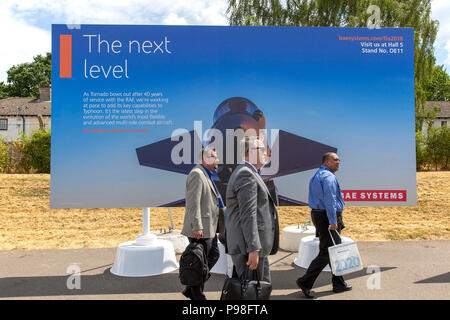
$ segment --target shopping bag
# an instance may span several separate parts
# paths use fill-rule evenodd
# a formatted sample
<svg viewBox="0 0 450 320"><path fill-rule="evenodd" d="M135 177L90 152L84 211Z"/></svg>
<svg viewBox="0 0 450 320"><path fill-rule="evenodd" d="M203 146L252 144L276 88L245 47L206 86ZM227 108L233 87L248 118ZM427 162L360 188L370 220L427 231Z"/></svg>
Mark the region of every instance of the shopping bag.
<svg viewBox="0 0 450 320"><path fill-rule="evenodd" d="M337 276L341 276L362 270L363 268L361 259L356 242L336 244L329 229L330 236L333 242L334 246L330 246L328 249L329 254L332 273ZM340 236L336 230L336 233Z"/></svg>

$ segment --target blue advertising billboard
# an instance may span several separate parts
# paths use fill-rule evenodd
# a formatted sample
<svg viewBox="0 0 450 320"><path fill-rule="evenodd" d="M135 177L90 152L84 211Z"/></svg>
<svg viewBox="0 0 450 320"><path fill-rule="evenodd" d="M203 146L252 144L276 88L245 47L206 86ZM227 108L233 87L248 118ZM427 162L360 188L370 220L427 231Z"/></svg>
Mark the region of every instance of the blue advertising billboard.
<svg viewBox="0 0 450 320"><path fill-rule="evenodd" d="M228 179L236 163L234 143L240 138L239 133L253 130L265 140L271 152L270 161L262 170L262 175L270 190L276 195L279 205L307 205L309 180L320 165L322 155L327 151L337 152L341 159L340 170L336 173L347 205L416 205L414 110L414 48L413 29L403 28L367 29L363 28L182 26L114 25L80 25L77 29L67 25L52 25L52 139L51 162L51 208L83 208L183 206L186 176L198 161L198 152L202 146L213 145L218 151L220 163L214 179L223 197Z"/></svg>

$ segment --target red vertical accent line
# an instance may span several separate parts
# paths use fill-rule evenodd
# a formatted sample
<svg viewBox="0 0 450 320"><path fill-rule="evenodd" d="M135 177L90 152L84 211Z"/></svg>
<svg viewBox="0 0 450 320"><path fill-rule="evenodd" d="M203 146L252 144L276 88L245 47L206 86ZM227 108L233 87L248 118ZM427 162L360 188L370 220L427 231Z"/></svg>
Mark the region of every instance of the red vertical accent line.
<svg viewBox="0 0 450 320"><path fill-rule="evenodd" d="M72 35L60 35L60 78L71 78L72 76Z"/></svg>

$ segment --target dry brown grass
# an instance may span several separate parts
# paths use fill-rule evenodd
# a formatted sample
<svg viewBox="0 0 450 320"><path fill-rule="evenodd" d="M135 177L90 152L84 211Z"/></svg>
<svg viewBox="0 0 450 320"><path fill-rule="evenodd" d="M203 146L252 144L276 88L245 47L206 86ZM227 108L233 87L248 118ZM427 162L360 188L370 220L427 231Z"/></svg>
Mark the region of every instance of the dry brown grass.
<svg viewBox="0 0 450 320"><path fill-rule="evenodd" d="M132 240L142 231L142 209L65 209L49 210L49 192L50 176L42 174L23 175L19 174L15 175L0 174L0 250L23 249L51 249L116 247L119 243ZM418 186L418 207L346 207L344 214L344 221L346 225L343 234L357 240L398 240L421 239L450 239L450 172L418 172L417 176ZM307 207L280 207L279 212L281 229L286 226L304 222L310 215ZM167 209L157 208L151 210L151 230L167 228L170 223ZM172 208L175 229L181 229L184 215L184 208Z"/></svg>

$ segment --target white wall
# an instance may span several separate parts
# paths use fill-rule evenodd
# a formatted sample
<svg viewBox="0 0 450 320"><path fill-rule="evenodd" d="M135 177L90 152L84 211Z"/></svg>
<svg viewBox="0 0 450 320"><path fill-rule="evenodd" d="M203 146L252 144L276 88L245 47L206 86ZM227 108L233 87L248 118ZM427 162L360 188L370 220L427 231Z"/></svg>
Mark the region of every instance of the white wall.
<svg viewBox="0 0 450 320"><path fill-rule="evenodd" d="M23 121L22 117L18 116L14 116L2 117L0 115L0 119L8 118L8 131L0 130L0 134L5 140L10 141L17 140L19 136L23 131ZM35 116L31 117L29 116L25 116L25 133L29 136L36 130L40 128L38 118ZM46 129L51 129L51 117L47 116L43 116L43 121Z"/></svg>
<svg viewBox="0 0 450 320"><path fill-rule="evenodd" d="M447 121L447 126L449 126L450 128L450 118L437 118L439 119L434 119L433 126L433 127L437 127L440 128L441 126L442 121ZM427 131L428 127L424 122L424 124L422 128L422 133L425 137L427 135Z"/></svg>

